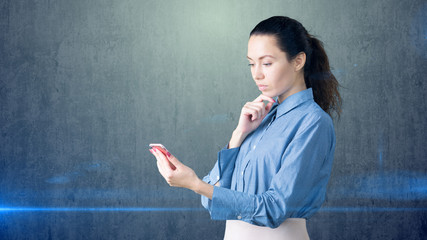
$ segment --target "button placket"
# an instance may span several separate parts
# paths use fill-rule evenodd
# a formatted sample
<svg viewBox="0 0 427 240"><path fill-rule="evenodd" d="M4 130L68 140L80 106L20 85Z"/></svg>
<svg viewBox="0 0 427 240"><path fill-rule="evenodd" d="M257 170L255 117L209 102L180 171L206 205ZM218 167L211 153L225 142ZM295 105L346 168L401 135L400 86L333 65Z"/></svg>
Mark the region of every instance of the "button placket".
<svg viewBox="0 0 427 240"><path fill-rule="evenodd" d="M257 140L255 136L254 142L255 140L256 142L252 147L248 146L249 150L244 159L239 165L240 165L240 171L236 173L240 176L236 178L236 183L238 192L239 191L243 191L244 189L245 182L244 181L244 175L247 167L250 161L250 154L252 154L261 140L267 130L274 120L275 120L277 111L277 107L274 108L272 114L273 116L270 121L266 128L264 129L258 138ZM245 143L250 145L249 141L248 143Z"/></svg>
<svg viewBox="0 0 427 240"><path fill-rule="evenodd" d="M246 164L242 166L240 174L241 175L240 179L239 183L240 182L241 191L244 191L245 183L244 175L247 168L251 160L250 158L246 163Z"/></svg>

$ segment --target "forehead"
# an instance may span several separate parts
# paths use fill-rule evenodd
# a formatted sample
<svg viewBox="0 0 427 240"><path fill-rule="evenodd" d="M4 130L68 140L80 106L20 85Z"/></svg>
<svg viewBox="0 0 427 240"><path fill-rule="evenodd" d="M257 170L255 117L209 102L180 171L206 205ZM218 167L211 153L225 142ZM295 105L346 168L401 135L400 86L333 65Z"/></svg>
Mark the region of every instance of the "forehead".
<svg viewBox="0 0 427 240"><path fill-rule="evenodd" d="M248 42L248 57L252 59L257 59L262 56L267 55L271 55L277 57L279 57L286 54L278 47L276 37L275 37L271 35L254 35L252 36L251 36Z"/></svg>

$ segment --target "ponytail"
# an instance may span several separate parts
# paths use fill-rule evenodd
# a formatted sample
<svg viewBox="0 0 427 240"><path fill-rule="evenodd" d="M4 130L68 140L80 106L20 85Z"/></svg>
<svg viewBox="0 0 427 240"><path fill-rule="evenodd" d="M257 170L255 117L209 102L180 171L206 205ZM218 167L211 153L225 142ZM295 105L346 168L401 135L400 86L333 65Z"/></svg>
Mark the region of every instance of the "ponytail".
<svg viewBox="0 0 427 240"><path fill-rule="evenodd" d="M276 37L280 49L287 54L288 60L293 60L298 53L303 52L306 54L306 62L304 68L304 79L307 88L312 88L314 100L322 109L332 117L334 111L340 118L342 100L338 90L339 84L337 80L330 70L329 61L322 42L308 33L301 23L291 18L282 16L275 16L262 21L251 31L250 36L255 35L272 35Z"/></svg>
<svg viewBox="0 0 427 240"><path fill-rule="evenodd" d="M338 91L339 84L337 80L330 70L330 67L328 57L324 49L322 42L316 38L308 34L307 35L308 41L311 48L311 55L309 58L308 66L307 64L304 68L304 75L305 83L307 88L312 88L315 102L327 113L332 116L333 112L337 113L338 118L340 117L342 100L340 95Z"/></svg>

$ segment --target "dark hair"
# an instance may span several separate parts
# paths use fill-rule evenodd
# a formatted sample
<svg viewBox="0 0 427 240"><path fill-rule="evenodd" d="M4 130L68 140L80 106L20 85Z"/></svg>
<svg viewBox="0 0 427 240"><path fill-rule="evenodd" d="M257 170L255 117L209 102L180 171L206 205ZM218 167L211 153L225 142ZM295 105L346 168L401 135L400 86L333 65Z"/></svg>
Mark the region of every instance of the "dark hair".
<svg viewBox="0 0 427 240"><path fill-rule="evenodd" d="M304 79L307 88L312 88L315 102L326 112L332 117L332 112L335 111L340 118L342 100L338 90L339 84L335 77L332 73L330 69L329 61L321 41L308 33L301 23L291 18L283 16L274 16L262 21L251 31L250 36L255 35L270 35L275 36L280 49L285 52L289 61L295 58L298 53L303 52L306 54L306 60L304 68Z"/></svg>

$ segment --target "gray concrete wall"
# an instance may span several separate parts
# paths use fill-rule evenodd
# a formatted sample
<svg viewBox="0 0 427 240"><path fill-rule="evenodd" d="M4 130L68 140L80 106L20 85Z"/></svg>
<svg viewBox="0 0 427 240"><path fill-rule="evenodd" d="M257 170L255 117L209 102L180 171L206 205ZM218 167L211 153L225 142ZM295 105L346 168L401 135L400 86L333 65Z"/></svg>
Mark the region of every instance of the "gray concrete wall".
<svg viewBox="0 0 427 240"><path fill-rule="evenodd" d="M333 170L326 201L321 211L307 222L311 239L423 239L427 233L426 119L427 5L423 0L327 1L290 0L286 1L174 1L96 0L91 1L1 0L0 9L0 209L0 239L223 239L224 221L211 221L208 213L201 208L199 196L189 190L169 187L157 171L154 157L148 151L148 143L161 142L183 162L193 168L201 178L213 167L217 151L225 145L238 121L240 110L244 103L254 99L259 93L251 77L246 58L248 33L260 21L274 15L286 15L301 21L306 28L324 42L335 74L342 86L343 113L340 121L335 121L337 144ZM28 207L35 208L29 211L16 211Z"/></svg>

